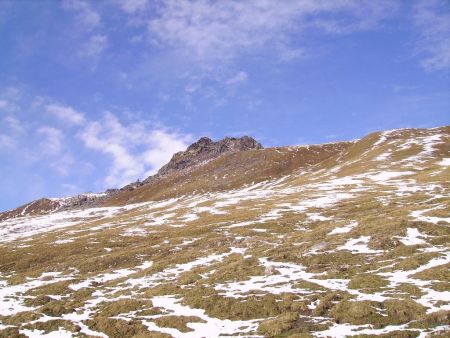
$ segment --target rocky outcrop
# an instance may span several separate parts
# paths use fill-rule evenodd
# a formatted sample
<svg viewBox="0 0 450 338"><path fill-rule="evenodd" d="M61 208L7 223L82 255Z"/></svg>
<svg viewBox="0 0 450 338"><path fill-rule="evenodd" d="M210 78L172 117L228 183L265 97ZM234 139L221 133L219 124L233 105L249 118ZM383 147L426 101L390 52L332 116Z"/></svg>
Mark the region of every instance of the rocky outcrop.
<svg viewBox="0 0 450 338"><path fill-rule="evenodd" d="M223 154L229 152L243 151L247 150L262 149L262 145L252 138L248 136L244 136L239 138L232 138L228 137L216 142L207 137L202 137L196 142L192 144L184 151L179 152L173 155L172 159L158 171L157 175L162 176L172 172L177 171L200 164L218 157Z"/></svg>
<svg viewBox="0 0 450 338"><path fill-rule="evenodd" d="M216 142L207 137L202 137L196 142L192 144L184 151L179 152L173 155L172 159L158 171L156 175L150 176L146 180L133 182L119 189L109 189L102 193L87 193L65 198L40 199L10 211L0 213L0 221L10 218L49 213L58 210L78 209L99 206L110 198L121 193L134 190L150 182L164 178L168 174L173 173L188 168L194 167L200 164L205 163L220 156L225 153L243 151L247 150L262 149L262 145L252 138L248 136L244 136L239 138L228 137Z"/></svg>

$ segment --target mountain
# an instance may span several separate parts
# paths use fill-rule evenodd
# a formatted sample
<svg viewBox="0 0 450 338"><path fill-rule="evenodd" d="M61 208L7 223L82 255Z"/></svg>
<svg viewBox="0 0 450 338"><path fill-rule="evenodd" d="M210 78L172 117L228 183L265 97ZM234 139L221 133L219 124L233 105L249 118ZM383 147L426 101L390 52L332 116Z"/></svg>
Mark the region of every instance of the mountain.
<svg viewBox="0 0 450 338"><path fill-rule="evenodd" d="M171 159L156 175L118 190L66 199L43 199L0 215L0 337L217 337L221 336L244 337L427 337L446 337L449 331L450 305L449 271L450 263L450 130L448 126L431 129L403 129L373 133L359 140L316 145L264 148L252 138L226 139L216 142L204 137Z"/></svg>

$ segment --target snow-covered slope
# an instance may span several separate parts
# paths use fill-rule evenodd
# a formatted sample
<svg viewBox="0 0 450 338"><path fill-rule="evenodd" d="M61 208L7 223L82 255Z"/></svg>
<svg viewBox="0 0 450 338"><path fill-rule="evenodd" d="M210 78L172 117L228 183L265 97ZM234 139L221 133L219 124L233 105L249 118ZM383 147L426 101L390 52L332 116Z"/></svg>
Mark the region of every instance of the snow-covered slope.
<svg viewBox="0 0 450 338"><path fill-rule="evenodd" d="M87 336L112 337L334 337L378 335L388 337L445 336L449 331L450 295L449 281L450 253L449 247L450 223L450 127L430 129L405 129L372 134L356 142L324 146L273 148L225 155L165 181L125 192L94 208L60 210L43 214L26 214L5 218L0 225L0 336L82 337Z"/></svg>

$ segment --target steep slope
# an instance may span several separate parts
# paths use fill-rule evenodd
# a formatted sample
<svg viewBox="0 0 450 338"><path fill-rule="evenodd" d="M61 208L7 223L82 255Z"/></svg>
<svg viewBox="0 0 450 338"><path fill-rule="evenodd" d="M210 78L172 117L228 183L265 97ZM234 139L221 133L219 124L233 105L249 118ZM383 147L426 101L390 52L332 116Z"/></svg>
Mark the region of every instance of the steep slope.
<svg viewBox="0 0 450 338"><path fill-rule="evenodd" d="M0 336L37 336L49 333L62 337L80 336L121 337L216 337L223 336L268 337L311 337L380 336L389 337L444 336L449 332L450 296L449 285L450 239L450 127L429 129L406 129L372 134L356 142L314 146L251 150L229 153L130 191L122 191L102 207L66 210L43 215L24 216L8 219L0 223Z"/></svg>
<svg viewBox="0 0 450 338"><path fill-rule="evenodd" d="M197 165L176 170L159 177L157 176L135 190L124 191L111 197L104 205L118 205L177 197L194 193L221 191L238 188L244 185L282 177L296 171L308 168L340 153L348 148L353 143L349 142L338 142L340 143L309 146L270 148L226 153L219 157Z"/></svg>

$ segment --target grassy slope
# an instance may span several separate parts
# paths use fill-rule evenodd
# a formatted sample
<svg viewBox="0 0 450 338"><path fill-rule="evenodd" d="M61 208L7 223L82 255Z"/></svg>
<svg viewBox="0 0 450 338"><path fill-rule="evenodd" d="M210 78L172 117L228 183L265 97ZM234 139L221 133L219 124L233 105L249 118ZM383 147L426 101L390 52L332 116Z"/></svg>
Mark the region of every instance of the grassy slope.
<svg viewBox="0 0 450 338"><path fill-rule="evenodd" d="M335 336L347 330L347 334L365 336L415 337L422 331L438 336L448 330L449 305L449 194L450 168L440 163L449 156L450 127L430 130L406 130L383 134L375 133L355 143L305 148L282 148L229 154L180 176L126 194L110 202L110 208L70 215L70 220L77 224L0 244L0 336L13 337L31 333L57 331L79 336L105 334L111 337L128 337L215 336L209 324L214 322L225 325L233 335L280 337ZM15 219L18 234L21 226L32 226L37 218ZM61 221L43 218L45 226ZM129 202L141 203L130 207Z"/></svg>

